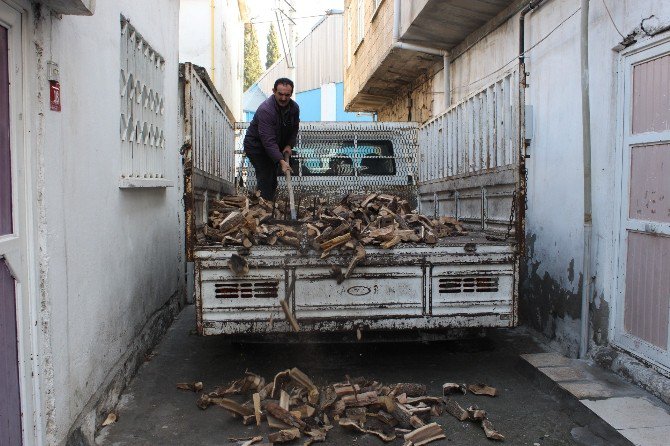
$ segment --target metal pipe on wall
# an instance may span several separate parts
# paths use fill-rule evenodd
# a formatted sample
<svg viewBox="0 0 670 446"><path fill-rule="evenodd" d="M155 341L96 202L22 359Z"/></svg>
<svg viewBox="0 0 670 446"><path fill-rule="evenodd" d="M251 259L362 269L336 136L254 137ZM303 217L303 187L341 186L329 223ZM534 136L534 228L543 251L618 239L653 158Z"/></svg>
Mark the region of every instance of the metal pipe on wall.
<svg viewBox="0 0 670 446"><path fill-rule="evenodd" d="M211 78L212 82L216 85L215 65L215 11L216 6L215 4L215 0L210 0L210 6L211 10L210 15L210 30L211 64Z"/></svg>
<svg viewBox="0 0 670 446"><path fill-rule="evenodd" d="M591 261L592 213L591 152L590 115L589 80L589 64L588 59L589 51L588 28L589 20L589 0L581 0L580 47L582 101L581 99L582 111L583 166L584 233L583 250L583 270L581 316L580 344L579 357L585 359L588 349L589 307L590 297L592 292Z"/></svg>

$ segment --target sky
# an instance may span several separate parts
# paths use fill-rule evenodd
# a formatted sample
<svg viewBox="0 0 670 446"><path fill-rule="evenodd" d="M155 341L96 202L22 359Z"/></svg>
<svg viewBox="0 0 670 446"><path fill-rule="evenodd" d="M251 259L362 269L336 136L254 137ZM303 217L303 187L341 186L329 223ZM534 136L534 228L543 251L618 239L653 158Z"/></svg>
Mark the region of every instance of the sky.
<svg viewBox="0 0 670 446"><path fill-rule="evenodd" d="M333 9L343 10L344 6L344 0L295 0L296 8L295 17L296 27L299 39L301 39L307 35L315 24L322 18L326 10ZM259 42L259 50L263 67L265 66L267 37L271 22L275 22L275 28L277 27L274 9L276 6L276 0L246 0L250 18L255 27ZM280 52L282 51L280 42Z"/></svg>

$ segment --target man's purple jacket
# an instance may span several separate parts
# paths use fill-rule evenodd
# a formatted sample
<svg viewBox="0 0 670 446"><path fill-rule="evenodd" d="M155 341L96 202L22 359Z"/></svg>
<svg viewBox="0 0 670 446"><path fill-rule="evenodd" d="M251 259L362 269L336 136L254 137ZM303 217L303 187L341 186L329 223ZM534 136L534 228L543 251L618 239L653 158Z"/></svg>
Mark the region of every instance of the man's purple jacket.
<svg viewBox="0 0 670 446"><path fill-rule="evenodd" d="M287 117L287 124L282 130L282 122L280 108L275 99L273 94L259 106L247 130L244 142L244 149L247 154L262 154L264 153L276 162L278 162L283 159L282 149L288 144L292 149L295 145L299 126L299 106L295 101L289 100L289 111Z"/></svg>

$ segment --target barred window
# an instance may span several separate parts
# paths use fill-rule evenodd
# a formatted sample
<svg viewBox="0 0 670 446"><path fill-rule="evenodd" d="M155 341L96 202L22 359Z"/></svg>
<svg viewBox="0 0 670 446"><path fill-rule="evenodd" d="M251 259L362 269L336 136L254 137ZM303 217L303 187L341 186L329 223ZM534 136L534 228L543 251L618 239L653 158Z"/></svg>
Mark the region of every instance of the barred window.
<svg viewBox="0 0 670 446"><path fill-rule="evenodd" d="M165 59L157 52L152 47L126 18L121 15L120 62L120 97L121 101L120 120L120 135L122 155L122 166L120 187L169 187L172 183L165 178L165 96L164 90L165 70Z"/></svg>

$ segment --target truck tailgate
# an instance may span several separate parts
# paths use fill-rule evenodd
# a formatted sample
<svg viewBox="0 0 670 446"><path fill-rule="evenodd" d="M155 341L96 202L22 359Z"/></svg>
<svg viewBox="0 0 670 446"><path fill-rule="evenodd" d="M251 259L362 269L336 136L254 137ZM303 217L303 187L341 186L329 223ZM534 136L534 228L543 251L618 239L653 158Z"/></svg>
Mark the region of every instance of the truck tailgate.
<svg viewBox="0 0 670 446"><path fill-rule="evenodd" d="M455 237L436 246L418 245L400 245L391 250L368 248L366 260L357 266L350 278L339 284L333 277L331 266L338 265L344 270L350 260L349 256L320 259L315 253L303 254L290 247L255 247L249 257L250 273L244 276L234 276L226 263L236 249L221 247L200 247L195 251L196 271L196 295L199 331L203 334L277 332L289 332L290 328L279 305L279 298L285 298L303 331L338 331L358 328L383 329L457 327L508 327L516 324L515 300L517 275L514 244L501 242L491 242L481 237Z"/></svg>

